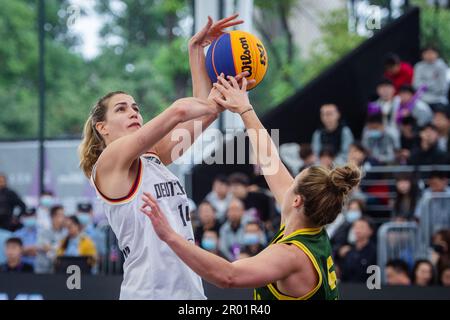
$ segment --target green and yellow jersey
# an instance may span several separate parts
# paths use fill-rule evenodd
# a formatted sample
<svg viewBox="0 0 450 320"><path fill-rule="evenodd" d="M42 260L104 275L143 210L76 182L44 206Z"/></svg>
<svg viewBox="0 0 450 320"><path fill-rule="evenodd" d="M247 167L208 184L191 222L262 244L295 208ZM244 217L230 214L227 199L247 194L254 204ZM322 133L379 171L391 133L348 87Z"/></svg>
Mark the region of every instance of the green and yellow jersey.
<svg viewBox="0 0 450 320"><path fill-rule="evenodd" d="M313 264L318 274L319 280L318 284L312 291L301 297L290 297L280 292L277 288L275 283L269 284L263 287L254 289L254 300L305 300L309 299L314 300L335 300L339 298L336 275L333 260L331 254L332 251L328 235L327 234L325 228L314 228L300 229L288 235L284 235L285 227L284 224L269 245L280 243L291 244L296 246L306 254Z"/></svg>

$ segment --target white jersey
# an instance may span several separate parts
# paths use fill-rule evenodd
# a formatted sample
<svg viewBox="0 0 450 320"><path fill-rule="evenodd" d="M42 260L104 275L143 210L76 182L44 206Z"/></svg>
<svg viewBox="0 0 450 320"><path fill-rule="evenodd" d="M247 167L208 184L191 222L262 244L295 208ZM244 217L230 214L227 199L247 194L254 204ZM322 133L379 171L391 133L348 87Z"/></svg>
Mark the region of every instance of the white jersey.
<svg viewBox="0 0 450 320"><path fill-rule="evenodd" d="M184 190L176 176L171 173L160 161L156 156L142 156L139 162L138 174L128 197L112 200L103 195L95 186L93 178L91 180L109 223L118 240L119 247L125 257L123 282L121 286L120 299L168 299L175 300L198 299L206 299L203 288L201 278L190 269L170 248L166 243L160 240L154 230L150 219L139 210L143 203L141 198L144 191L151 193L158 203L173 229L187 240L194 242L193 231L189 216L188 200ZM95 168L91 177L95 177Z"/></svg>

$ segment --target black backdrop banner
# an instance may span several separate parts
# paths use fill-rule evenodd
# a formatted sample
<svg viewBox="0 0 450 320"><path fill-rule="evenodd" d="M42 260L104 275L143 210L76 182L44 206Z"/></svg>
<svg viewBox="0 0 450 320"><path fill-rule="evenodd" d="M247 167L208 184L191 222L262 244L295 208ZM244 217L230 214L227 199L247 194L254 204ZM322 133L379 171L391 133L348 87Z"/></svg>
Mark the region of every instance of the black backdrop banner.
<svg viewBox="0 0 450 320"><path fill-rule="evenodd" d="M69 290L67 286L67 280L70 275L45 275L23 274L0 274L0 300L7 300L116 300L119 298L120 286L122 280L122 276L103 276L81 275L80 289L75 289ZM339 288L341 299L346 300L397 300L401 299L436 300L450 300L450 288L438 287L429 287L425 288L415 287L383 287L379 290L370 290L363 284L340 284ZM211 300L232 300L249 301L253 299L252 289L221 289L205 282L204 285L206 297Z"/></svg>

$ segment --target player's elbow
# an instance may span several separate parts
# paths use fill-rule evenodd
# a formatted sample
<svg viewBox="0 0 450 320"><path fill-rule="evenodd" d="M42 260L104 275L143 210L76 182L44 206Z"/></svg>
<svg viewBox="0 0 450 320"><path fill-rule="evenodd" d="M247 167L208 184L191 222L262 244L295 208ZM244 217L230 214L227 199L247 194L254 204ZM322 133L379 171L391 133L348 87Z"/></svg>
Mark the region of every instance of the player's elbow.
<svg viewBox="0 0 450 320"><path fill-rule="evenodd" d="M218 278L218 282L216 284L219 288L223 289L234 288L238 287L238 279L236 275L235 269L233 265L234 264L230 264L230 267L228 271L222 273Z"/></svg>

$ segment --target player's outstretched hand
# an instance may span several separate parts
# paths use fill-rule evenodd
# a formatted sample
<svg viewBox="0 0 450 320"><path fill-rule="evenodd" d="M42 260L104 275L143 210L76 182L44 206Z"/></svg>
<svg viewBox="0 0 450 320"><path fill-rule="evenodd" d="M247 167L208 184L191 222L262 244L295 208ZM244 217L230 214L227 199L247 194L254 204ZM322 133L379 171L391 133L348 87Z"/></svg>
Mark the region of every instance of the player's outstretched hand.
<svg viewBox="0 0 450 320"><path fill-rule="evenodd" d="M203 48L209 45L223 34L227 32L224 29L241 24L245 21L235 19L240 15L236 14L231 16L218 21L214 23L212 18L208 16L208 21L206 25L197 33L191 38L189 42L190 46L199 46Z"/></svg>
<svg viewBox="0 0 450 320"><path fill-rule="evenodd" d="M175 232L170 225L164 213L161 211L157 202L150 193L144 192L142 199L144 202L140 209L145 215L149 217L152 223L154 229L159 238L163 241L167 241L170 236L175 233Z"/></svg>
<svg viewBox="0 0 450 320"><path fill-rule="evenodd" d="M247 92L248 80L244 77L242 77L241 85L235 77L227 76L228 82L222 73L218 78L217 82L213 84L214 88L215 88L221 93L222 97L214 97L214 101L223 107L235 113L241 113L248 109L252 107L249 100Z"/></svg>

